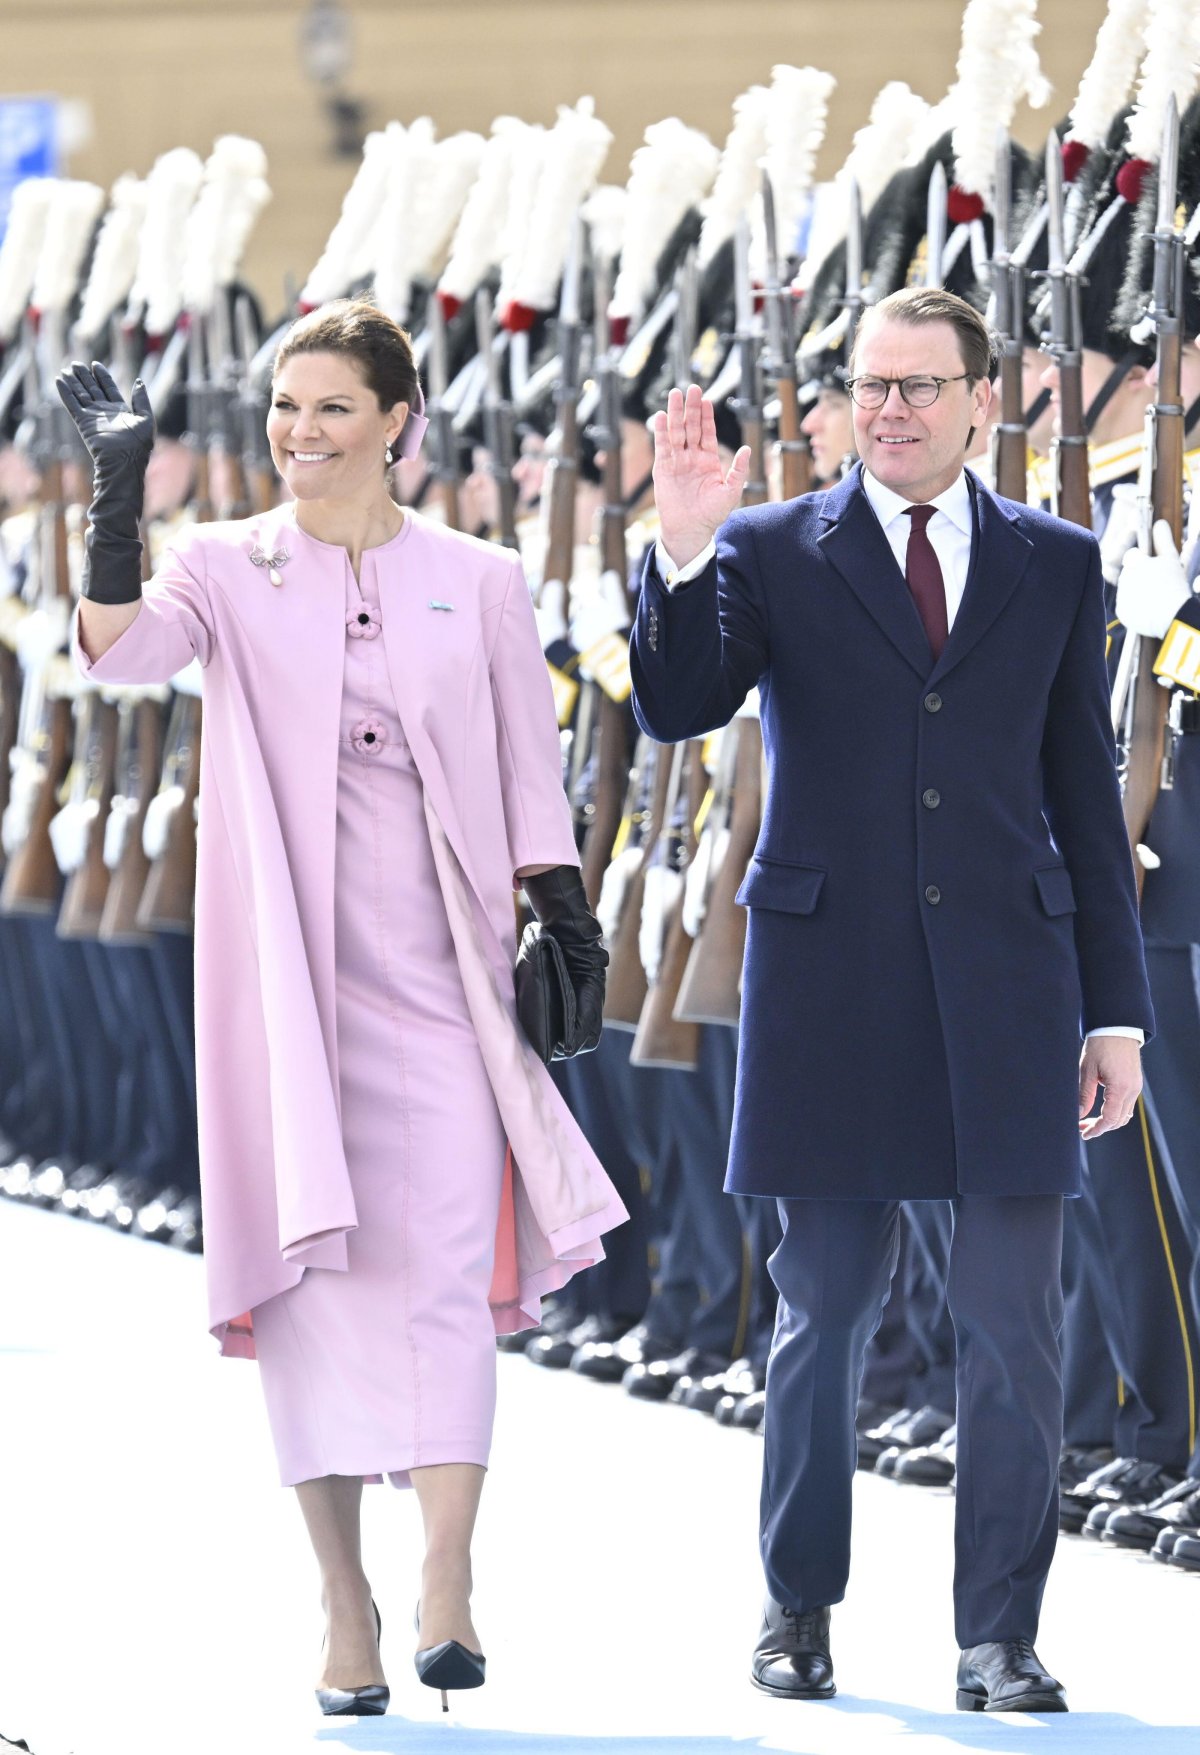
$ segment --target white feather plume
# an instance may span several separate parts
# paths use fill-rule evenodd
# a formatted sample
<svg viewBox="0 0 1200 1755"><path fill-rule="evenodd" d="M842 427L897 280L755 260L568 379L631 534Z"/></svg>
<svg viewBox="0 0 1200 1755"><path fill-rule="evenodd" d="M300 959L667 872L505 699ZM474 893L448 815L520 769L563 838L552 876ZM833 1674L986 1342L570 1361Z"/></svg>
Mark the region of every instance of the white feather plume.
<svg viewBox="0 0 1200 1755"><path fill-rule="evenodd" d="M236 135L218 138L205 165L202 184L185 226L182 290L184 309L201 316L211 311L218 288L227 287L235 277L250 229L271 194L265 179L266 157L260 143Z"/></svg>
<svg viewBox="0 0 1200 1755"><path fill-rule="evenodd" d="M186 219L196 199L203 176L203 163L193 150L178 147L158 157L146 180L146 213L139 241L138 266L130 296L130 309L142 316L148 333L158 336L167 334L173 327L182 305L182 276Z"/></svg>
<svg viewBox="0 0 1200 1755"><path fill-rule="evenodd" d="M1200 7L1195 0L1151 0L1145 34L1146 52L1141 68L1137 94L1128 129L1127 144L1130 156L1154 162L1160 157L1164 117L1170 97L1174 96L1181 116L1195 88L1200 64Z"/></svg>
<svg viewBox="0 0 1200 1755"><path fill-rule="evenodd" d="M515 117L503 116L494 120L491 133L484 147L476 178L468 193L451 242L448 261L439 281L439 291L464 302L500 260L512 178L520 140L532 129Z"/></svg>
<svg viewBox="0 0 1200 1755"><path fill-rule="evenodd" d="M545 312L553 307L568 248L572 218L595 183L613 138L610 130L595 115L591 98L583 98L573 107L560 107L555 125L548 136L520 266L514 277L512 297L518 304Z"/></svg>
<svg viewBox="0 0 1200 1755"><path fill-rule="evenodd" d="M111 191L110 204L99 232L75 330L81 341L99 337L113 313L129 294L137 268L140 231L144 222L147 204L147 186L145 181L130 174L117 179Z"/></svg>
<svg viewBox="0 0 1200 1755"><path fill-rule="evenodd" d="M704 268L734 231L738 222L757 202L761 184L760 164L767 147L768 88L755 84L735 99L733 124L725 143L715 181L707 205L698 248L699 266Z"/></svg>
<svg viewBox="0 0 1200 1755"><path fill-rule="evenodd" d="M500 311L515 295L515 286L523 263L544 157L547 151L550 133L538 124L514 136L512 156L503 223L499 239L500 280L497 301Z"/></svg>
<svg viewBox="0 0 1200 1755"><path fill-rule="evenodd" d="M29 178L16 185L12 193L6 230L0 248L0 342L7 342L16 330L26 311L37 268L56 178Z"/></svg>
<svg viewBox="0 0 1200 1755"><path fill-rule="evenodd" d="M387 188L389 146L384 131L375 131L367 135L362 159L353 181L343 200L339 217L330 234L321 256L313 268L300 294L300 304L311 308L343 295L351 285L372 270L373 231Z"/></svg>
<svg viewBox="0 0 1200 1755"><path fill-rule="evenodd" d="M620 254L625 233L629 201L627 188L618 185L601 184L594 189L583 204L581 211L588 233L592 258L612 264Z"/></svg>
<svg viewBox="0 0 1200 1755"><path fill-rule="evenodd" d="M483 136L473 131L460 131L439 142L434 153L431 176L422 194L419 246L417 252L417 274L427 278L433 277L442 267L468 197L479 175L486 146Z"/></svg>
<svg viewBox="0 0 1200 1755"><path fill-rule="evenodd" d="M817 156L826 131L829 99L837 83L833 75L810 66L800 67L780 64L773 68L766 117L765 167L771 183L781 253L795 254L800 222L812 188Z"/></svg>
<svg viewBox="0 0 1200 1755"><path fill-rule="evenodd" d="M1036 0L970 0L963 18L961 44L956 73L957 113L952 142L955 164L955 180L960 187L989 201L994 191L997 134L1010 127L1017 105L1023 97L1036 108L1048 101L1049 87L1041 73L1035 42L1041 27L1036 18Z"/></svg>
<svg viewBox="0 0 1200 1755"><path fill-rule="evenodd" d="M1082 77L1071 113L1070 137L1090 149L1103 142L1114 117L1128 100L1142 52L1144 35L1150 12L1150 0L1109 0L1108 10L1097 34L1095 52Z"/></svg>
<svg viewBox="0 0 1200 1755"><path fill-rule="evenodd" d="M389 166L388 192L379 217L375 258L375 294L380 306L399 322L407 321L415 279L434 277L444 262L446 249L479 168L485 144L480 135L462 132L438 144L430 118L420 118L406 131L394 124L394 147Z"/></svg>
<svg viewBox="0 0 1200 1755"><path fill-rule="evenodd" d="M891 81L882 88L874 100L868 122L856 132L850 153L829 188L819 188L806 259L800 274L800 286L808 286L818 268L845 236L850 183L857 182L863 213L868 212L892 175L903 165L930 112L930 106L903 82Z"/></svg>
<svg viewBox="0 0 1200 1755"><path fill-rule="evenodd" d="M64 179L56 183L46 220L46 226L30 298L31 306L43 313L60 313L66 310L78 289L83 264L96 222L104 205L104 191L98 184Z"/></svg>
<svg viewBox="0 0 1200 1755"><path fill-rule="evenodd" d="M373 223L371 247L374 295L382 310L399 322L406 314L411 282L411 253L415 183L409 169L432 155L434 135L432 119L422 116L408 128L396 120L388 124L384 132L386 147L386 177L382 198Z"/></svg>
<svg viewBox="0 0 1200 1755"><path fill-rule="evenodd" d="M720 161L720 152L707 136L672 116L647 127L643 144L632 154L623 233L620 245L620 267L610 306L611 315L637 319L654 293L656 264L666 243L688 210L699 205L712 186Z"/></svg>

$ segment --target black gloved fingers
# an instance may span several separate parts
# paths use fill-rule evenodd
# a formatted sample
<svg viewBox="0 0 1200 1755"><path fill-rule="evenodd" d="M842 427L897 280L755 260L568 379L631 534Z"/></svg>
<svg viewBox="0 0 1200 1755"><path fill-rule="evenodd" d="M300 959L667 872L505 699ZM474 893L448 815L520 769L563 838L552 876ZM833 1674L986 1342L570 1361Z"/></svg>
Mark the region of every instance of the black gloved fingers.
<svg viewBox="0 0 1200 1755"><path fill-rule="evenodd" d="M92 375L99 388L101 393L106 400L123 404L124 398L118 386L106 366L101 361L93 361L91 368Z"/></svg>
<svg viewBox="0 0 1200 1755"><path fill-rule="evenodd" d="M77 381L65 370L56 377L55 386L61 400L77 427L84 416L85 411L79 399Z"/></svg>
<svg viewBox="0 0 1200 1755"><path fill-rule="evenodd" d="M106 400L89 366L82 362L73 362L72 370L88 400L92 402L100 402Z"/></svg>
<svg viewBox="0 0 1200 1755"><path fill-rule="evenodd" d="M140 417L153 419L154 412L147 387L139 377L133 382L130 401L133 412Z"/></svg>

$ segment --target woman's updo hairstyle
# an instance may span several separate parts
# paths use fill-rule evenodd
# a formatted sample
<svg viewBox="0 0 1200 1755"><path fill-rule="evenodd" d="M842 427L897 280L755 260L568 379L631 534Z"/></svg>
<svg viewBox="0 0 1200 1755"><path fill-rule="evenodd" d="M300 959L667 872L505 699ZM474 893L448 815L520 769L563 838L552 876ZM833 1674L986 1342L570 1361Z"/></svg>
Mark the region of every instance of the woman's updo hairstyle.
<svg viewBox="0 0 1200 1755"><path fill-rule="evenodd" d="M308 353L331 353L353 359L384 413L401 401L413 407L418 405L419 379L409 334L369 300L344 298L327 302L295 321L286 332L275 355L273 379L292 356Z"/></svg>

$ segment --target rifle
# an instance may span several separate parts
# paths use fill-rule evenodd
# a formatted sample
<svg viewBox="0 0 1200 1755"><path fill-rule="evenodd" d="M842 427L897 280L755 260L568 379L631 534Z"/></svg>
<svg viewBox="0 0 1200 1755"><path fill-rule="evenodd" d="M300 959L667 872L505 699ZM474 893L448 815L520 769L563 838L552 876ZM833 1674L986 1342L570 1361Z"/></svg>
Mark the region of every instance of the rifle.
<svg viewBox="0 0 1200 1755"><path fill-rule="evenodd" d="M547 446L547 464L543 492L548 502L548 539L542 579L562 582L568 597L564 607L569 623L569 587L573 571L575 539L575 503L578 466L579 328L579 294L582 252L582 221L576 213L563 274L557 330L560 365L556 396L556 426Z"/></svg>
<svg viewBox="0 0 1200 1755"><path fill-rule="evenodd" d="M994 204L994 231L992 265L992 325L1000 340L1000 389L1001 419L992 431L992 471L996 491L1002 496L1024 504L1027 494L1027 439L1023 399L1023 358L1025 279L1023 261L1010 250L1009 240L1012 214L1010 141L1003 127L998 132Z"/></svg>
<svg viewBox="0 0 1200 1755"><path fill-rule="evenodd" d="M223 519L239 519L248 516L252 509L247 474L244 464L239 414L241 387L241 369L231 333L229 295L228 290L218 284L213 305L205 324L212 380L209 397L210 421L209 443L223 464L218 476L223 488L218 515Z"/></svg>
<svg viewBox="0 0 1200 1755"><path fill-rule="evenodd" d="M764 296L767 319L768 348L764 360L764 375L774 382L780 403L778 451L781 459L782 498L790 499L811 490L811 457L799 427L801 420L797 388L793 301L790 288L781 282L773 193L768 174L762 171L762 195L766 241L766 280Z"/></svg>
<svg viewBox="0 0 1200 1755"><path fill-rule="evenodd" d="M662 923L662 956L654 979L649 984L630 1055L630 1065L652 1065L693 1070L698 1062L699 1026L675 1019L676 1000L693 944L684 924L685 882L680 882L678 895ZM673 749L666 808L659 835L659 853L664 864L674 866L676 855L683 878L696 851L695 823L706 788L706 775L701 757L702 741L692 740ZM684 805L684 822L678 826L674 820L681 797Z"/></svg>
<svg viewBox="0 0 1200 1755"><path fill-rule="evenodd" d="M608 967L604 1011L604 1024L636 1031L647 993L647 981L640 954L639 939L646 870L655 851L666 808L672 768L663 747L645 734L639 735L626 791L626 806L623 821L628 827L631 845L621 850L620 860L632 866L618 903L617 925L608 935L610 959ZM606 884L618 873L616 862L606 875Z"/></svg>
<svg viewBox="0 0 1200 1755"><path fill-rule="evenodd" d="M259 348L250 301L244 294L239 294L235 302L234 311L239 367L239 384L235 402L235 412L240 428L240 451L242 476L246 484L249 504L253 512L265 512L275 504L278 481L266 436L266 419L269 397L258 385L255 374Z"/></svg>
<svg viewBox="0 0 1200 1755"><path fill-rule="evenodd" d="M205 373L204 342L203 328L198 317L186 317L187 356L186 389L187 429L185 441L194 454L195 470L193 493L189 508L189 515L194 522L207 522L213 519L209 466L210 393Z"/></svg>
<svg viewBox="0 0 1200 1755"><path fill-rule="evenodd" d="M58 809L58 794L69 766L72 737L71 696L74 674L70 661L59 656L27 671L21 697L18 749L14 751L12 791L5 837L9 854L0 891L0 913L46 915L57 911L62 885L50 835L50 824ZM33 552L37 573L37 600L44 615L65 617L70 601L66 510L63 498L64 461L70 454L70 422L54 397L38 396L37 366L30 356L30 398L38 397L33 455L39 470L38 511ZM60 326L55 313L41 337L45 361L56 370L62 357Z"/></svg>
<svg viewBox="0 0 1200 1755"><path fill-rule="evenodd" d="M201 704L199 697L177 690L169 719L165 757L159 786L146 811L142 842L151 865L135 916L135 926L143 931L189 932L193 929L196 867L196 806L200 774Z"/></svg>
<svg viewBox="0 0 1200 1755"><path fill-rule="evenodd" d="M444 522L449 529L460 530L458 449L452 410L447 406L448 374L447 338L444 313L435 292L428 303L430 398L428 413L435 438L435 458L430 468L443 508Z"/></svg>
<svg viewBox="0 0 1200 1755"><path fill-rule="evenodd" d="M849 208L845 250L845 289L842 305L847 314L846 332L843 346L846 369L850 367L857 330L865 305L862 288L863 280L863 221L860 189L856 178L849 179L848 204Z"/></svg>
<svg viewBox="0 0 1200 1755"><path fill-rule="evenodd" d="M595 373L599 392L599 417L591 432L598 451L603 452L603 503L600 531L602 573L617 575L628 603L625 502L622 485L620 391L618 365L610 344L608 263L598 258L595 265L596 355ZM592 754L596 765L594 791L581 857L583 883L591 906L595 907L622 817L624 796L630 767L630 718L627 710L596 683L584 683L585 690L597 689L599 700Z"/></svg>
<svg viewBox="0 0 1200 1755"><path fill-rule="evenodd" d="M137 925L137 913L151 868L142 843L145 814L157 788L162 761L163 727L161 703L155 695L122 695L118 702L114 790L105 827L104 856L110 878L98 935L103 942L124 945L148 942L151 933Z"/></svg>
<svg viewBox="0 0 1200 1755"><path fill-rule="evenodd" d="M734 901L757 839L761 820L762 738L758 719L738 716L724 731L712 803L706 817L689 882L702 883L701 925L689 957L675 1007L676 1019L695 1023L737 1024L740 1012L740 989L746 929L746 911Z"/></svg>
<svg viewBox="0 0 1200 1755"><path fill-rule="evenodd" d="M475 297L476 331L478 350L486 365L487 373L483 402L485 439L490 459L490 471L496 483L499 513L498 537L502 545L519 552L519 543L516 531L516 490L512 472L515 460L514 416L511 402L503 394L497 340L494 331L491 293L487 287L479 287Z"/></svg>
<svg viewBox="0 0 1200 1755"><path fill-rule="evenodd" d="M1048 350L1056 364L1059 380L1059 432L1051 442L1051 512L1084 528L1092 528L1087 441L1083 409L1080 293L1078 277L1065 258L1062 156L1057 136L1052 130L1046 149L1048 265L1047 274L1051 300Z"/></svg>
<svg viewBox="0 0 1200 1755"><path fill-rule="evenodd" d="M740 380L737 396L731 404L740 424L743 441L751 450L750 470L742 501L744 505L762 504L769 497L766 477L759 345L760 337L754 318L749 256L750 238L748 221L742 216L734 230L735 344L739 352Z"/></svg>
<svg viewBox="0 0 1200 1755"><path fill-rule="evenodd" d="M1169 523L1177 548L1181 546L1183 522L1184 413L1181 384L1185 259L1184 236L1174 223L1179 137L1178 114L1173 97L1168 104L1159 174L1157 220L1153 237L1154 263L1151 314L1156 333L1157 393L1155 402L1147 411L1142 473L1143 497L1143 546L1148 547L1148 527L1161 518ZM1126 828L1135 856L1135 872L1140 896L1146 867L1137 855L1160 789L1173 783L1171 746L1165 747L1172 694L1170 682L1155 675L1157 644L1127 632L1114 692L1113 713Z"/></svg>
<svg viewBox="0 0 1200 1755"><path fill-rule="evenodd" d="M105 830L113 792L116 733L116 707L103 699L97 690L91 688L78 697L75 710L75 742L66 803L58 818L58 845L69 855L61 867L67 877L57 924L57 936L66 939L97 939L109 884L109 871L104 859Z"/></svg>

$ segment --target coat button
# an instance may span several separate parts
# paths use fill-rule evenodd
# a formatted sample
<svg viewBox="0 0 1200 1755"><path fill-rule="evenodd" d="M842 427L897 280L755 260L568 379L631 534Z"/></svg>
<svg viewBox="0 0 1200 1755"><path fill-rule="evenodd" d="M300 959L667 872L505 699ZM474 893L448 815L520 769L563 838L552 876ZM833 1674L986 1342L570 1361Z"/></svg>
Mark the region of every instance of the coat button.
<svg viewBox="0 0 1200 1755"><path fill-rule="evenodd" d="M925 898L930 905L937 905L941 899L941 890L935 885L928 885L925 890Z"/></svg>
<svg viewBox="0 0 1200 1755"><path fill-rule="evenodd" d="M940 794L936 789L930 788L924 791L922 795L922 803L926 808L931 810L937 808L941 801Z"/></svg>
<svg viewBox="0 0 1200 1755"><path fill-rule="evenodd" d="M941 709L943 704L942 697L935 692L931 692L924 699L923 705L926 711L930 713L936 713Z"/></svg>

